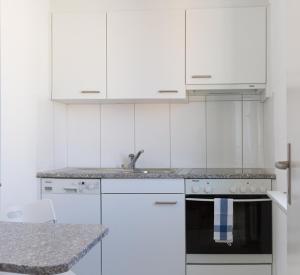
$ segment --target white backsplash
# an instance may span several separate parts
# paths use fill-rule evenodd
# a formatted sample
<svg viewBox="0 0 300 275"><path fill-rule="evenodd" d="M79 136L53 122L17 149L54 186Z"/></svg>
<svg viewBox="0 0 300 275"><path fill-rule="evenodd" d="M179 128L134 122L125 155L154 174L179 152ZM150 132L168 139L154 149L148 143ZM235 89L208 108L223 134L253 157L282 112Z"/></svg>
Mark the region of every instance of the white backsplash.
<svg viewBox="0 0 300 275"><path fill-rule="evenodd" d="M229 167L238 168L242 167L243 152L242 148L243 138L242 111L242 101L207 101L207 167L214 168L224 168Z"/></svg>
<svg viewBox="0 0 300 275"><path fill-rule="evenodd" d="M109 105L102 105L101 112L101 163L102 167L114 167L119 166L127 160L129 152L134 152L135 127L134 118L134 105L130 104L116 104L112 105L108 104Z"/></svg>
<svg viewBox="0 0 300 275"><path fill-rule="evenodd" d="M101 109L101 105L70 105L67 110L67 156L68 166L76 167L87 166L94 166L98 167L102 164L100 162L101 156L100 143Z"/></svg>
<svg viewBox="0 0 300 275"><path fill-rule="evenodd" d="M264 167L264 108L264 104L253 101L244 101L243 104L243 163L244 167Z"/></svg>
<svg viewBox="0 0 300 275"><path fill-rule="evenodd" d="M171 147L171 166L179 168L182 167L206 167L206 151L207 153L206 144L206 109L205 102L192 102L188 104L171 104L170 114L171 112L171 123L170 121L171 129L170 135Z"/></svg>
<svg viewBox="0 0 300 275"><path fill-rule="evenodd" d="M55 103L54 110L54 164L55 168L70 167L120 167L127 159L129 154L144 148L145 152L138 162L138 167L206 168L220 168L224 167L235 168L255 168L264 167L264 120L263 103L257 100L247 101L238 100L231 98L224 100L219 97L210 97L206 102L204 96L201 100L184 104L74 104L66 105Z"/></svg>

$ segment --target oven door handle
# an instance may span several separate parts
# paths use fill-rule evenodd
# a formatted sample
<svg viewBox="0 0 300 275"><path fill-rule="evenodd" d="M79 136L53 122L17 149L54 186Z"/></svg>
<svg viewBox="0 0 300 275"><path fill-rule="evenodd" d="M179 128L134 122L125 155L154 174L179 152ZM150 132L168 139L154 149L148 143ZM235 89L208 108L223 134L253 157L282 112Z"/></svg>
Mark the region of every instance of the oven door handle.
<svg viewBox="0 0 300 275"><path fill-rule="evenodd" d="M272 201L271 199L267 198L265 199L234 199L233 202L242 202L240 203L245 202L267 202ZM186 198L186 201L204 202L214 202L214 199L204 199L200 198L202 199L192 198Z"/></svg>

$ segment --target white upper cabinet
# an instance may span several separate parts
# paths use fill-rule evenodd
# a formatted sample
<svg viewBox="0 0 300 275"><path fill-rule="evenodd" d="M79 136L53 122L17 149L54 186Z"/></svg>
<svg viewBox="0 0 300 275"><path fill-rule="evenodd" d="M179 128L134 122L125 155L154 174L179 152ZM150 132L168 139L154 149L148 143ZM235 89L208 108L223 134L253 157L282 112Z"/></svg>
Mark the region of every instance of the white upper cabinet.
<svg viewBox="0 0 300 275"><path fill-rule="evenodd" d="M108 99L176 99L185 98L186 94L185 87L185 11L176 10L170 11L124 11L108 13L107 28L108 36L107 52L108 94Z"/></svg>
<svg viewBox="0 0 300 275"><path fill-rule="evenodd" d="M53 14L52 19L52 99L61 100L96 99L102 99L106 98L106 13L84 14L65 14Z"/></svg>
<svg viewBox="0 0 300 275"><path fill-rule="evenodd" d="M191 10L158 10L112 11L107 13L56 13L52 15L52 100L71 101L107 100L114 101L136 101L182 99L186 99L186 90L195 89L261 89L266 87L267 55L267 7L237 7L235 8L206 8Z"/></svg>
<svg viewBox="0 0 300 275"><path fill-rule="evenodd" d="M255 84L265 84L266 80L266 24L267 20L265 7L247 7L245 8L219 8L192 10L188 10L186 16L186 84L215 84L219 85L228 84L252 84L248 87L251 87Z"/></svg>

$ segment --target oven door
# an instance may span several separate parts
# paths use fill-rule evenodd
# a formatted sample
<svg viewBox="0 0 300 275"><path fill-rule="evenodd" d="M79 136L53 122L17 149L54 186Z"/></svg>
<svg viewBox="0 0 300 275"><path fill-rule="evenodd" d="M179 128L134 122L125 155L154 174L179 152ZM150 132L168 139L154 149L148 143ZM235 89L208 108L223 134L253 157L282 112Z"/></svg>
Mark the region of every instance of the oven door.
<svg viewBox="0 0 300 275"><path fill-rule="evenodd" d="M272 263L272 205L267 196L261 195L236 195L232 196L226 195L190 195L186 197L186 237L187 263L191 264L232 263ZM229 245L225 243L216 243L213 238L214 218L214 206L213 199L217 197L228 198L234 199L233 226L233 243Z"/></svg>

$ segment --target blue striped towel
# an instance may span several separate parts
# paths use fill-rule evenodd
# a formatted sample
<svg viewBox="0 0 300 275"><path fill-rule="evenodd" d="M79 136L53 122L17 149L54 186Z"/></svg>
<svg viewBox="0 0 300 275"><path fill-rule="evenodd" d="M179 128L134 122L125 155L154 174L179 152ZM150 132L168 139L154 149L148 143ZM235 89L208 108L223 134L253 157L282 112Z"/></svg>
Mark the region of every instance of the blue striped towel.
<svg viewBox="0 0 300 275"><path fill-rule="evenodd" d="M215 242L220 243L232 243L233 241L233 199L217 198L215 199L214 200L214 238Z"/></svg>

